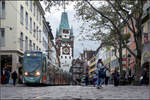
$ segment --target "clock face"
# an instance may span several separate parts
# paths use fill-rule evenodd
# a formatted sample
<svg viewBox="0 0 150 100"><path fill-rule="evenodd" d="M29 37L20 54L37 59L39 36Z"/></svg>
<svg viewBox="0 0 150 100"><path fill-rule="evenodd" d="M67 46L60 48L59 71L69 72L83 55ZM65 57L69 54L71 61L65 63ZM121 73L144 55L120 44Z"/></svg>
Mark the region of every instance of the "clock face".
<svg viewBox="0 0 150 100"><path fill-rule="evenodd" d="M69 54L70 52L69 48L68 47L64 47L63 50L63 54Z"/></svg>

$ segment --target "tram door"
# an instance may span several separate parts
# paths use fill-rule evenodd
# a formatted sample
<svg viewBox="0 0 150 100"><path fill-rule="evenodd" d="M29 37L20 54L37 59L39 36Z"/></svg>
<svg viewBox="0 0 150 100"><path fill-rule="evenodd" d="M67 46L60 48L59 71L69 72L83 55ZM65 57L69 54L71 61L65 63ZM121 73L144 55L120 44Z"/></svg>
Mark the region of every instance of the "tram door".
<svg viewBox="0 0 150 100"><path fill-rule="evenodd" d="M43 76L42 77L43 80L42 83L46 83L47 78L46 75L46 58L44 56L43 60L42 71Z"/></svg>

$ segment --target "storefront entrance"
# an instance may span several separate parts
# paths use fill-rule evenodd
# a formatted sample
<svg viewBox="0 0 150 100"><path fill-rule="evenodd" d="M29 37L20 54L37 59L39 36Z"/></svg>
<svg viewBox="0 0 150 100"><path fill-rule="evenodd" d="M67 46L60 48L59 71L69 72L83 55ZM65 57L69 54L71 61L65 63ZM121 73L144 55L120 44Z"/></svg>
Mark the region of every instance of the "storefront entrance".
<svg viewBox="0 0 150 100"><path fill-rule="evenodd" d="M1 55L1 71L5 69L6 68L10 73L12 70L12 55Z"/></svg>

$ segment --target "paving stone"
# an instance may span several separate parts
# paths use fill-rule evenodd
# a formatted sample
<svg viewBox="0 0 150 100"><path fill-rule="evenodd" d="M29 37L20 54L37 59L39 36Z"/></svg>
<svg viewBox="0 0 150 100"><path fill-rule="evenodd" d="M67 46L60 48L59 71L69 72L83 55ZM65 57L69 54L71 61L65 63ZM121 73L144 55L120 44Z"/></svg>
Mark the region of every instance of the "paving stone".
<svg viewBox="0 0 150 100"><path fill-rule="evenodd" d="M0 87L0 99L72 99L76 100L81 99L85 100L88 99L126 99L149 99L150 89L149 87L137 86L121 86L115 87L112 85L105 86L101 89L96 89L96 87L88 86L45 86L41 87L35 86L34 87L30 86L30 87L23 85L18 85L15 87L10 85L4 86L4 85Z"/></svg>

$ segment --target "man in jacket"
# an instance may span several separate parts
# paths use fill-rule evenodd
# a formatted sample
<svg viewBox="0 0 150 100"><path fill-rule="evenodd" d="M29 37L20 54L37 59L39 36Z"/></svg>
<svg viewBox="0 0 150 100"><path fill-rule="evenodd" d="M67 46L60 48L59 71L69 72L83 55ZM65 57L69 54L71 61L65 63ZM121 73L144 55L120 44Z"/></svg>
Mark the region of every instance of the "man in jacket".
<svg viewBox="0 0 150 100"><path fill-rule="evenodd" d="M97 73L98 71L97 76L98 74L97 87L98 89L103 87L102 86L102 85L105 81L106 74L105 69L103 64L102 59L99 59L97 63Z"/></svg>
<svg viewBox="0 0 150 100"><path fill-rule="evenodd" d="M15 70L12 74L13 83L14 87L16 85L17 75L16 71Z"/></svg>

